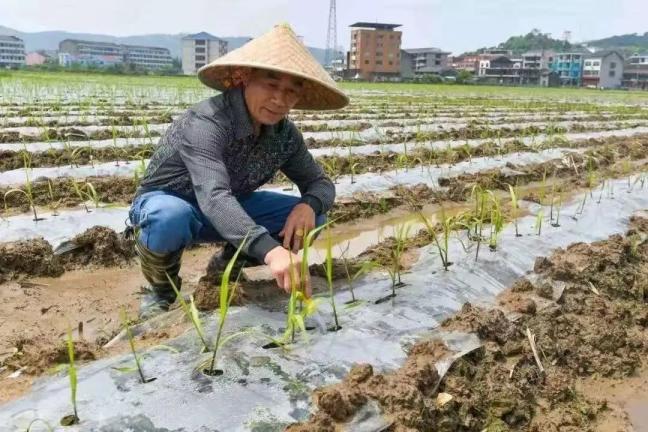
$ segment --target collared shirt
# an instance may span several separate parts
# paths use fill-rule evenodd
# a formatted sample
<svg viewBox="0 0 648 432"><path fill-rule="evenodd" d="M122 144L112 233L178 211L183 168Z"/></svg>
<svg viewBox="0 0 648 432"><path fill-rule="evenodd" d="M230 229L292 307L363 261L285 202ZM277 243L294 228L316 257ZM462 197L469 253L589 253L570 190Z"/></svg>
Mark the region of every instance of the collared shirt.
<svg viewBox="0 0 648 432"><path fill-rule="evenodd" d="M262 126L260 137L255 137L253 124L245 103L243 89L228 90L195 105L172 123L160 140L136 194L154 190L165 190L197 203L201 210L224 239L238 248L247 233L248 239L242 251L262 261L267 253L279 244L264 227L255 224L236 199L250 193L269 181L280 170L299 187L302 197L301 201L310 205L317 214L325 213L332 207L335 196L334 185L308 151L300 132L291 120L285 119L272 126Z"/></svg>

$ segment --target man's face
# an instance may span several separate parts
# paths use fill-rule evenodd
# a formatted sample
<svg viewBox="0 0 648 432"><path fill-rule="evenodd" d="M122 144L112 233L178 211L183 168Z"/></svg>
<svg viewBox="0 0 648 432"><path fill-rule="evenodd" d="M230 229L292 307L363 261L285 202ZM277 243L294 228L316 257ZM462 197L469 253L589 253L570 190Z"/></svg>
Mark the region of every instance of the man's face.
<svg viewBox="0 0 648 432"><path fill-rule="evenodd" d="M257 122L264 125L272 125L277 123L286 116L299 100L303 86L303 80L289 75L276 72L260 70L254 70L246 84L244 92L246 104L252 118Z"/></svg>

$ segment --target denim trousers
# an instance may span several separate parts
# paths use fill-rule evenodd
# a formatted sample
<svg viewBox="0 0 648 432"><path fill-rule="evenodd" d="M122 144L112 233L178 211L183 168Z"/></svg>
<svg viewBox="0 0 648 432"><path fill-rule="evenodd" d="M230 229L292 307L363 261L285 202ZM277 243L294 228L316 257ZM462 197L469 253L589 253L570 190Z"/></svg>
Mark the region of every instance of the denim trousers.
<svg viewBox="0 0 648 432"><path fill-rule="evenodd" d="M160 254L167 254L175 252L195 243L205 243L225 241L204 215L196 202L189 201L166 191L158 190L143 193L134 199L129 212L129 218L132 225L139 228L138 242L151 251ZM239 203L256 224L265 227L271 235L275 237L283 228L288 216L292 210L299 202L300 197L269 191L256 191L238 198ZM326 222L326 215L317 215L315 225L320 226Z"/></svg>

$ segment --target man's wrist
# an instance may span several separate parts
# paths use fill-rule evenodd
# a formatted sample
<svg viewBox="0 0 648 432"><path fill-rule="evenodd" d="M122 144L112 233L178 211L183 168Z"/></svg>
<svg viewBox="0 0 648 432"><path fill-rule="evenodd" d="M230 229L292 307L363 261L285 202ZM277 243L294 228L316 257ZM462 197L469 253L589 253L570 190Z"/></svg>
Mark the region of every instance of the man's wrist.
<svg viewBox="0 0 648 432"><path fill-rule="evenodd" d="M316 197L311 195L303 195L300 200L299 202L302 203L309 205L313 210L316 216L322 213L322 204L320 200Z"/></svg>
<svg viewBox="0 0 648 432"><path fill-rule="evenodd" d="M266 255L273 249L277 247L282 245L267 232L260 236L255 240L251 244L248 249L249 255L255 258L261 262L265 262Z"/></svg>

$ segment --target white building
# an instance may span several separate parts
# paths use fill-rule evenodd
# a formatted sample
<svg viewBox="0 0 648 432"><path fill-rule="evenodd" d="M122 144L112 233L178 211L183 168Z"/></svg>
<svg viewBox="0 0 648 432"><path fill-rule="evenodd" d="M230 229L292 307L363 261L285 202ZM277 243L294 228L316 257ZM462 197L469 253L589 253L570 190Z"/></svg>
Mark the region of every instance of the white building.
<svg viewBox="0 0 648 432"><path fill-rule="evenodd" d="M0 67L9 68L16 68L25 65L25 49L23 40L14 36L0 35Z"/></svg>
<svg viewBox="0 0 648 432"><path fill-rule="evenodd" d="M624 58L618 51L600 51L586 57L583 64L583 68L582 85L600 88L616 88L620 87L622 82L624 69Z"/></svg>
<svg viewBox="0 0 648 432"><path fill-rule="evenodd" d="M227 53L228 49L228 42L205 32L201 32L185 36L182 40L182 65L183 73L187 75L195 74L199 68L211 62Z"/></svg>

